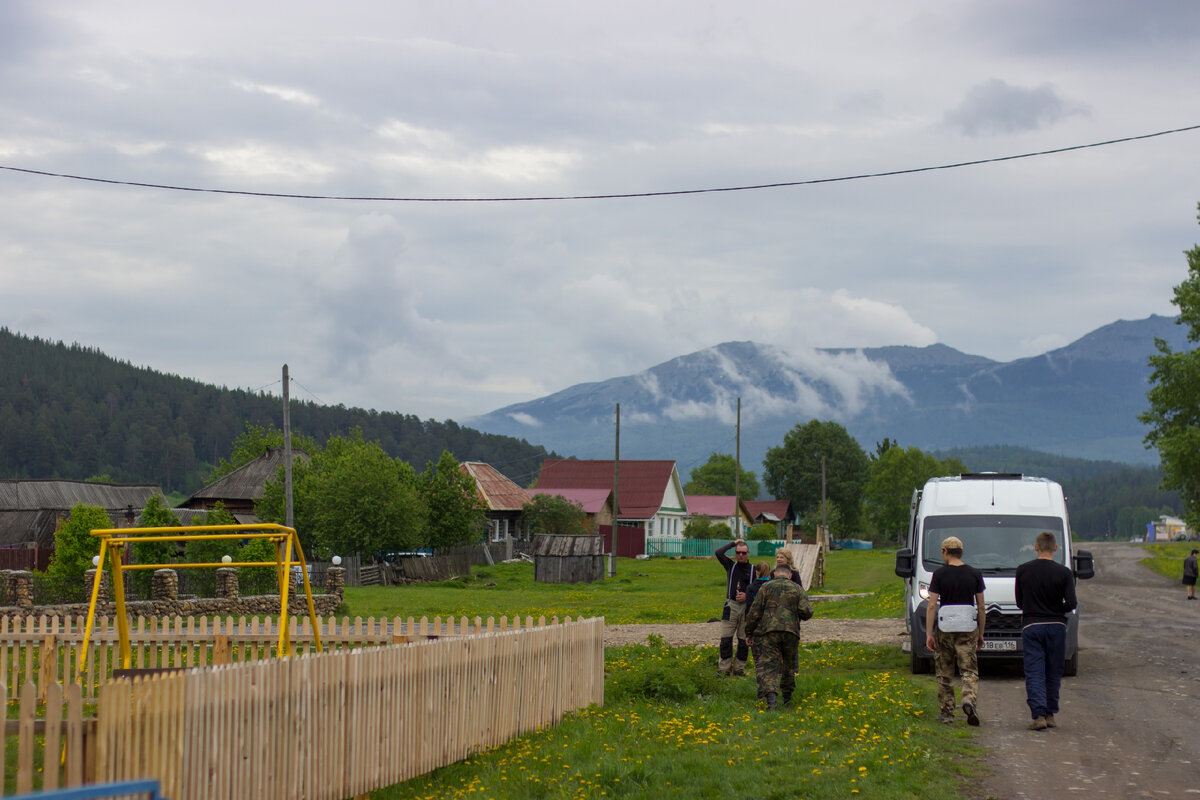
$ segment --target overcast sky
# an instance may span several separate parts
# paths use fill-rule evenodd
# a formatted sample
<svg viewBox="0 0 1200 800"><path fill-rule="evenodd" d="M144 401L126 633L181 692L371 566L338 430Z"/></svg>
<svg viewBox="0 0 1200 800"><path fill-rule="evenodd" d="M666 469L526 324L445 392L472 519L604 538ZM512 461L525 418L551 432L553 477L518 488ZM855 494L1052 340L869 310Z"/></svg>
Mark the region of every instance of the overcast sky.
<svg viewBox="0 0 1200 800"><path fill-rule="evenodd" d="M673 357L732 340L752 340L789 349L933 344L1005 361L1052 350L1114 320L1175 313L1171 289L1187 275L1183 251L1199 241L1200 130L1047 156L896 176L745 191L621 199L438 203L276 198L131 187L0 170L0 324L23 334L99 348L116 359L220 385L278 392L281 366L290 364L294 398L460 420L586 382L635 373ZM1200 125L1200 2L1002 2L456 2L106 2L0 2L0 166L129 182L276 194L409 198L485 198L629 194L809 181L990 159Z"/></svg>

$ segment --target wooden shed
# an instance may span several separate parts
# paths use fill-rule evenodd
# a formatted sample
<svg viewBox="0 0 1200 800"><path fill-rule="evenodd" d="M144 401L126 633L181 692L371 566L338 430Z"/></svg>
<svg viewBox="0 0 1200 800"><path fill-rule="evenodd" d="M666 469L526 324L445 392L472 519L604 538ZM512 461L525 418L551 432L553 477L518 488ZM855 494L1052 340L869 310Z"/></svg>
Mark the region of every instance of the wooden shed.
<svg viewBox="0 0 1200 800"><path fill-rule="evenodd" d="M533 551L536 582L559 583L591 582L603 579L606 573L605 567L604 542L601 537L594 535L580 535L576 536L539 534L533 538Z"/></svg>

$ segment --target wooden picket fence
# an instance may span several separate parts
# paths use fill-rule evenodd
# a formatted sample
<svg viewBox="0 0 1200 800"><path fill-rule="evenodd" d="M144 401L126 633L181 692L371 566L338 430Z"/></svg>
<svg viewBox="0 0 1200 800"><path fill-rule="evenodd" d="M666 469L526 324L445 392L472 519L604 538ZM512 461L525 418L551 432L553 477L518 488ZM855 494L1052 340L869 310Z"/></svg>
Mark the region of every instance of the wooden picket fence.
<svg viewBox="0 0 1200 800"><path fill-rule="evenodd" d="M109 681L100 689L96 738L96 781L156 778L171 800L221 800L225 798L343 800L431 771L540 727L556 724L566 712L603 702L603 619L591 619L563 624L252 662Z"/></svg>
<svg viewBox="0 0 1200 800"><path fill-rule="evenodd" d="M138 617L130 621L131 668L137 669L184 668L273 659L279 634L277 617ZM85 617L39 617L15 619L0 616L0 684L11 689L3 697L14 703L25 683L34 683L40 702L50 685L74 683L81 658ZM434 637L453 637L558 624L558 618L482 617L456 618L340 618L317 619L317 631L325 651L394 644ZM121 665L116 620L100 616L94 625L82 685L84 700L95 700L101 687ZM316 651L312 624L307 617L291 617L289 621L290 638L298 655Z"/></svg>
<svg viewBox="0 0 1200 800"><path fill-rule="evenodd" d="M38 718L38 702L35 685L27 683L19 689L19 705L16 718L5 722L5 735L0 741L0 794L7 783L12 783L17 794L29 793L35 788L50 790L62 787L78 787L92 779L85 769L89 762L87 750L95 730L95 720L84 718L82 693L78 685L63 686L55 684L46 691L42 719ZM9 781L6 772L9 746L15 742L17 747L15 778ZM35 777L40 778L35 787Z"/></svg>

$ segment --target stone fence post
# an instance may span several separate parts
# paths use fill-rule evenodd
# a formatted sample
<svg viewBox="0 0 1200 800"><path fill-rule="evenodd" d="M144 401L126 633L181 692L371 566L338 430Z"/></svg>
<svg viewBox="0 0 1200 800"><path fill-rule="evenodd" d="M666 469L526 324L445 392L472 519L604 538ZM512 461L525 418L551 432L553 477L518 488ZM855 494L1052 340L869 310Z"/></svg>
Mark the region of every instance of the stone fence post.
<svg viewBox="0 0 1200 800"><path fill-rule="evenodd" d="M28 610L33 607L33 589L32 572L25 570L5 570L0 572L0 591L2 595L1 601L6 605L11 605Z"/></svg>
<svg viewBox="0 0 1200 800"><path fill-rule="evenodd" d="M151 597L152 601L157 602L163 601L170 602L178 602L179 596L178 588L179 584L178 571L165 568L156 570L152 574Z"/></svg>
<svg viewBox="0 0 1200 800"><path fill-rule="evenodd" d="M97 604L99 608L112 601L112 595L110 579L110 575L107 571L102 573L100 586L97 597ZM90 600L91 592L95 582L96 568L85 570L84 584L88 599Z"/></svg>
<svg viewBox="0 0 1200 800"><path fill-rule="evenodd" d="M325 591L325 595L336 595L339 599L343 598L345 585L345 568L340 566L331 566L326 570Z"/></svg>
<svg viewBox="0 0 1200 800"><path fill-rule="evenodd" d="M216 570L216 597L220 599L231 600L235 601L239 599L239 580L237 568L229 567L221 567Z"/></svg>

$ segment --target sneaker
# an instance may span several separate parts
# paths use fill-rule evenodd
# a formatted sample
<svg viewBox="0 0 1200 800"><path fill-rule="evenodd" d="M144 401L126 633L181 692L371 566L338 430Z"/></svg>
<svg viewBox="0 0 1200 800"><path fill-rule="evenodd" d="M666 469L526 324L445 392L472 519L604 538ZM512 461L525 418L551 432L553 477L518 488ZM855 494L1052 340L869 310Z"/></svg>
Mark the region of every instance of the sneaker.
<svg viewBox="0 0 1200 800"><path fill-rule="evenodd" d="M980 720L973 703L968 702L963 704L962 708L967 718L968 725L973 726L980 726Z"/></svg>
<svg viewBox="0 0 1200 800"><path fill-rule="evenodd" d="M1046 727L1051 728L1055 728L1057 727L1054 715L1053 714L1049 714L1045 717Z"/></svg>
<svg viewBox="0 0 1200 800"><path fill-rule="evenodd" d="M1045 717L1037 717L1029 724L1028 729L1034 731L1041 731L1046 729L1049 727Z"/></svg>
<svg viewBox="0 0 1200 800"><path fill-rule="evenodd" d="M937 718L937 722L945 724L951 724L954 722L954 718L952 714L941 713Z"/></svg>

